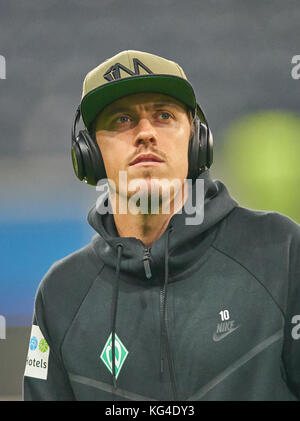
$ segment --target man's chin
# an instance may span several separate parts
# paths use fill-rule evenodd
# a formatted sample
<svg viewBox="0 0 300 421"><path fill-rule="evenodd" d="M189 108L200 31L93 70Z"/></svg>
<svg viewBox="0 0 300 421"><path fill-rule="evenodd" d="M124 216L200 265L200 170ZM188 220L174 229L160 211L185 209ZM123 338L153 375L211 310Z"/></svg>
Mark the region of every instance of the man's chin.
<svg viewBox="0 0 300 421"><path fill-rule="evenodd" d="M182 187L182 180L174 178L170 179L169 177L163 176L154 175L152 176L148 175L144 177L137 177L128 180L127 190L128 188L128 197L132 196L133 194L138 193L142 196L155 197L159 197L160 201L161 200L171 201L174 196Z"/></svg>
<svg viewBox="0 0 300 421"><path fill-rule="evenodd" d="M175 193L182 189L183 180L176 178L170 178L170 174L165 171L154 169L152 166L148 168L144 167L138 171L133 170L130 168L126 171L120 171L116 191L123 197L131 198L130 197L137 193L142 196L152 196L150 195L158 196L162 199L171 199Z"/></svg>

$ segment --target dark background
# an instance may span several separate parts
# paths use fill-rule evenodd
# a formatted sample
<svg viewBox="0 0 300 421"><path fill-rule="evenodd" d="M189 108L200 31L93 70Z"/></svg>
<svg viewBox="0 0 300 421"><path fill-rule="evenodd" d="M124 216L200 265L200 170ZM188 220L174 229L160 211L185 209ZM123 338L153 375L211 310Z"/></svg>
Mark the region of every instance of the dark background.
<svg viewBox="0 0 300 421"><path fill-rule="evenodd" d="M226 131L244 117L267 112L288 113L298 120L300 81L292 78L292 57L300 53L300 4L298 0L249 1L229 0L224 1L168 0L109 0L65 1L0 0L0 54L6 59L6 79L0 80L1 177L0 238L1 267L0 278L0 314L6 317L6 339L0 339L0 394L3 399L21 400L21 384L28 344L35 291L41 279L52 263L86 244L94 233L85 219L97 196L95 189L78 181L73 172L70 156L70 131L75 109L80 102L82 83L87 72L106 59L125 49L133 49L150 52L178 62L183 68L196 92L198 101L203 107L214 135L214 164L211 170L213 177L225 181L230 191L236 191L233 183L244 178L236 175L224 156L232 156ZM299 222L300 217L297 185L286 183L283 178L287 194L294 199L292 205L284 211ZM282 161L290 170L289 159L285 154L285 134L279 140L282 148L271 179L278 179L277 169L282 167ZM270 202L264 202L266 194L261 194L260 202L249 202L246 206L282 211ZM241 156L247 156L247 149L252 147L242 129L240 133ZM294 128L291 132L294 152L300 143L299 131ZM264 154L264 135L258 128L257 135L263 148L257 153ZM254 161L249 172L250 179L259 170ZM298 166L291 177L299 181ZM243 200L235 192L235 196L243 206ZM246 191L246 184L239 187ZM281 178L288 172L282 171Z"/></svg>

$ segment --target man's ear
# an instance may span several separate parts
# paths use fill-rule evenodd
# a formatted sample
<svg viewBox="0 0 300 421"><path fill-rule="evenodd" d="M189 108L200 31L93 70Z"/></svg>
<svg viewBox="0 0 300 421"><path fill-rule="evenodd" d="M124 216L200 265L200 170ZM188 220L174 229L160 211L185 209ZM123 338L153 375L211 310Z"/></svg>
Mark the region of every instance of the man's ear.
<svg viewBox="0 0 300 421"><path fill-rule="evenodd" d="M194 124L194 120L192 120L191 123L191 132L190 136L191 138L194 134L194 128L195 130Z"/></svg>

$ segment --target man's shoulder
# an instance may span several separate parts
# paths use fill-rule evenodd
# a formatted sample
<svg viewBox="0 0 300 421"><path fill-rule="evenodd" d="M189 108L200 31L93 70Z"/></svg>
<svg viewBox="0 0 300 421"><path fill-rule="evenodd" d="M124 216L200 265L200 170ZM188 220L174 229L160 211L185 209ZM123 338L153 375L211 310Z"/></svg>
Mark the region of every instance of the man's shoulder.
<svg viewBox="0 0 300 421"><path fill-rule="evenodd" d="M35 320L45 335L51 339L51 344L58 349L76 313L79 309L86 295L103 268L103 263L96 255L94 251L94 236L92 241L88 244L63 258L54 262L42 279L37 290L35 300ZM46 319L46 325L43 323Z"/></svg>
<svg viewBox="0 0 300 421"><path fill-rule="evenodd" d="M283 262L290 258L290 253L295 254L300 248L300 227L294 220L287 216L278 212L272 211L255 210L238 206L224 219L215 242L214 246L229 256L236 259L241 262L252 262L254 267L258 261L264 261L269 260L273 263L277 259Z"/></svg>
<svg viewBox="0 0 300 421"><path fill-rule="evenodd" d="M228 218L226 229L232 231L233 235L255 240L256 242L261 240L262 241L271 239L275 240L286 239L292 237L296 240L300 240L300 225L290 217L279 212L273 211L256 210L238 206L231 213Z"/></svg>
<svg viewBox="0 0 300 421"><path fill-rule="evenodd" d="M299 265L300 239L300 226L293 220L287 216L278 212L257 210L250 209L241 207L237 207L229 214L220 227L219 233L213 246L225 258L230 259L233 265L237 265L241 270L245 270L250 274L269 291L271 295L281 308L285 308L285 299L289 281L293 276Z"/></svg>
<svg viewBox="0 0 300 421"><path fill-rule="evenodd" d="M70 292L76 289L85 289L96 277L103 267L103 263L95 253L94 248L94 242L98 234L92 238L90 243L66 256L54 262L44 276L40 283L39 288L43 295L62 293L66 291Z"/></svg>

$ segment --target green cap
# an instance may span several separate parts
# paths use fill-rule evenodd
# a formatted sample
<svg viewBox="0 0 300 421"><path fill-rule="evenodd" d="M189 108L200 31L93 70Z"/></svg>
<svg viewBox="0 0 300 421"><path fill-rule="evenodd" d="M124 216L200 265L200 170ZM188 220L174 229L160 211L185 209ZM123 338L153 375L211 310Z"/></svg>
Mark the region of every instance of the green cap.
<svg viewBox="0 0 300 421"><path fill-rule="evenodd" d="M132 50L127 50L121 52L105 61L89 72L84 79L82 96L80 109L84 125L89 129L91 124L99 113L109 104L127 95L143 92L161 93L171 96L185 104L193 110L196 110L197 105L194 91L183 70L177 63L149 53Z"/></svg>

